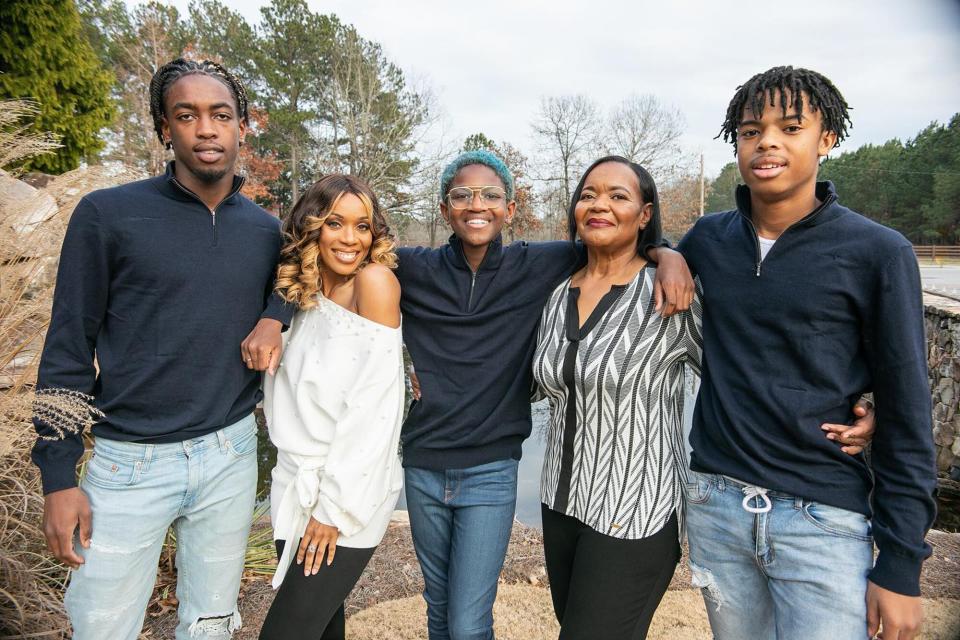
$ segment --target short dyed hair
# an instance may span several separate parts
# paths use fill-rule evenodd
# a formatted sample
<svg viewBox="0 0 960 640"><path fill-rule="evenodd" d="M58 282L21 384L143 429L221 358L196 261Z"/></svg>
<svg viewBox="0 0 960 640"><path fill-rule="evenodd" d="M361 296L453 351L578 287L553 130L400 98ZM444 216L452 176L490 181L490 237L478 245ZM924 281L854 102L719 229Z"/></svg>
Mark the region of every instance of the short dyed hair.
<svg viewBox="0 0 960 640"><path fill-rule="evenodd" d="M440 182L440 201L444 200L449 190L451 183L459 170L470 165L481 165L486 166L495 172L504 185L507 201L513 201L515 196L515 186L513 176L506 164L496 155L490 151L481 149L465 152L458 156L446 166L441 175Z"/></svg>
<svg viewBox="0 0 960 640"><path fill-rule="evenodd" d="M745 109L749 107L755 117L761 118L766 106L775 107L775 95L779 93L779 105L784 117L788 117L788 107L796 114L802 113L806 93L810 110L820 112L824 130L836 133L836 147L845 139L848 127L853 126L849 114L850 107L833 82L818 72L790 66L779 66L755 75L737 89L727 108L726 117L717 138L722 136L725 141L732 143L736 154L739 123Z"/></svg>

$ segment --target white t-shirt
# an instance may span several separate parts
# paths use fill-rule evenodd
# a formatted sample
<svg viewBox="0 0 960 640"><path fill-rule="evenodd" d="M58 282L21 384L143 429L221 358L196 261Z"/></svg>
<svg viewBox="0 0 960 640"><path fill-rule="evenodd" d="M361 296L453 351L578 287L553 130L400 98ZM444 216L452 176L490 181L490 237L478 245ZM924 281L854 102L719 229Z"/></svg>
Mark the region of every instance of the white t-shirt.
<svg viewBox="0 0 960 640"><path fill-rule="evenodd" d="M758 235L759 244L761 257L761 262L763 261L772 247L773 247L777 239L769 239Z"/></svg>

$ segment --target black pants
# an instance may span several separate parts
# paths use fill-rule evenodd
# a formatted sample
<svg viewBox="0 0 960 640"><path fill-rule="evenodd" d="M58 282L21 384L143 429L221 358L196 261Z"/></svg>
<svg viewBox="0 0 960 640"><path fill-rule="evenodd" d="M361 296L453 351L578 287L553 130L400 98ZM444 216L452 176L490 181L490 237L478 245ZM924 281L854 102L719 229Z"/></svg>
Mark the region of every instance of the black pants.
<svg viewBox="0 0 960 640"><path fill-rule="evenodd" d="M541 504L546 565L555 613L561 626L559 640L642 640L646 637L652 617L670 582L680 557L677 516L673 515L663 529L651 536L636 540L618 539L597 532L577 519L555 511Z"/></svg>
<svg viewBox="0 0 960 640"><path fill-rule="evenodd" d="M359 579L376 548L354 548L337 546L333 564L327 566L324 556L322 568L314 575L304 576L303 565L297 565L295 558L289 567L264 622L259 635L260 640L345 640L345 626L344 601ZM285 542L279 539L276 543L278 559L282 554Z"/></svg>

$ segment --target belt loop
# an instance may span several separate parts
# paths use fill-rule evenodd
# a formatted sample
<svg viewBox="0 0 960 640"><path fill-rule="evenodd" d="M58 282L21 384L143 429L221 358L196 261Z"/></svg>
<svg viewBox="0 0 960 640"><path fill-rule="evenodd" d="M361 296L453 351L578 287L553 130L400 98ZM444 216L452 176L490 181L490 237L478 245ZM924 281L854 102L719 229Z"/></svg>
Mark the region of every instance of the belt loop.
<svg viewBox="0 0 960 640"><path fill-rule="evenodd" d="M716 474L715 476L717 489L722 493L725 489L725 477L721 474Z"/></svg>
<svg viewBox="0 0 960 640"><path fill-rule="evenodd" d="M803 506L804 499L798 496L795 496L794 501L795 499L795 505L794 505L796 510L802 510L804 505Z"/></svg>
<svg viewBox="0 0 960 640"><path fill-rule="evenodd" d="M221 453L225 453L227 449L226 445L227 439L226 435L224 433L224 429L215 431Z"/></svg>

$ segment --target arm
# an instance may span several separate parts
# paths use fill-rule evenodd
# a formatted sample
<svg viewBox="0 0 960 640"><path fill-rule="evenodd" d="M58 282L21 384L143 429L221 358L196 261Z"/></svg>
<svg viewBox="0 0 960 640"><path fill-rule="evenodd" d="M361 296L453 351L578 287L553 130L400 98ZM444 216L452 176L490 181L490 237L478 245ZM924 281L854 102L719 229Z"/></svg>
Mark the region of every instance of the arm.
<svg viewBox="0 0 960 640"><path fill-rule="evenodd" d="M927 376L926 348L919 271L911 247L899 247L881 271L869 315L865 314L864 345L872 371L878 425L872 447L872 461L875 483L873 498L873 534L880 553L869 576L868 601L869 634L874 634L879 621L883 622L885 636L911 638L921 616L919 578L923 560L930 555L931 549L924 539L935 515L934 492L936 485L931 419L931 399Z"/></svg>
<svg viewBox="0 0 960 640"><path fill-rule="evenodd" d="M270 375L274 375L282 355L282 331L289 327L297 308L296 304L286 302L274 289L275 279L270 279L264 294L267 303L258 323L241 343L241 356L248 369L260 371L267 371ZM280 248L278 243L278 258Z"/></svg>
<svg viewBox="0 0 960 640"><path fill-rule="evenodd" d="M827 438L837 443L843 452L852 455L859 455L873 438L876 426L875 413L872 402L865 397L861 397L852 408L852 412L855 417L853 424L841 424L825 423L820 426Z"/></svg>
<svg viewBox="0 0 960 640"><path fill-rule="evenodd" d="M94 360L97 339L106 313L110 282L108 248L100 213L88 199L80 200L70 220L62 247L49 327L39 368L33 422L38 435L31 457L40 470L44 494L44 531L48 546L59 560L75 568L84 562L73 550L73 533L79 526L81 544L88 547L91 533L90 506L85 495L76 485L76 464L83 453L82 430L101 414L93 407L93 395L96 379Z"/></svg>
<svg viewBox="0 0 960 640"><path fill-rule="evenodd" d="M647 257L658 265L654 287L655 308L665 317L671 316L675 313L689 309L693 299L694 291L694 285L690 270L683 256L678 252L663 246L647 249Z"/></svg>

